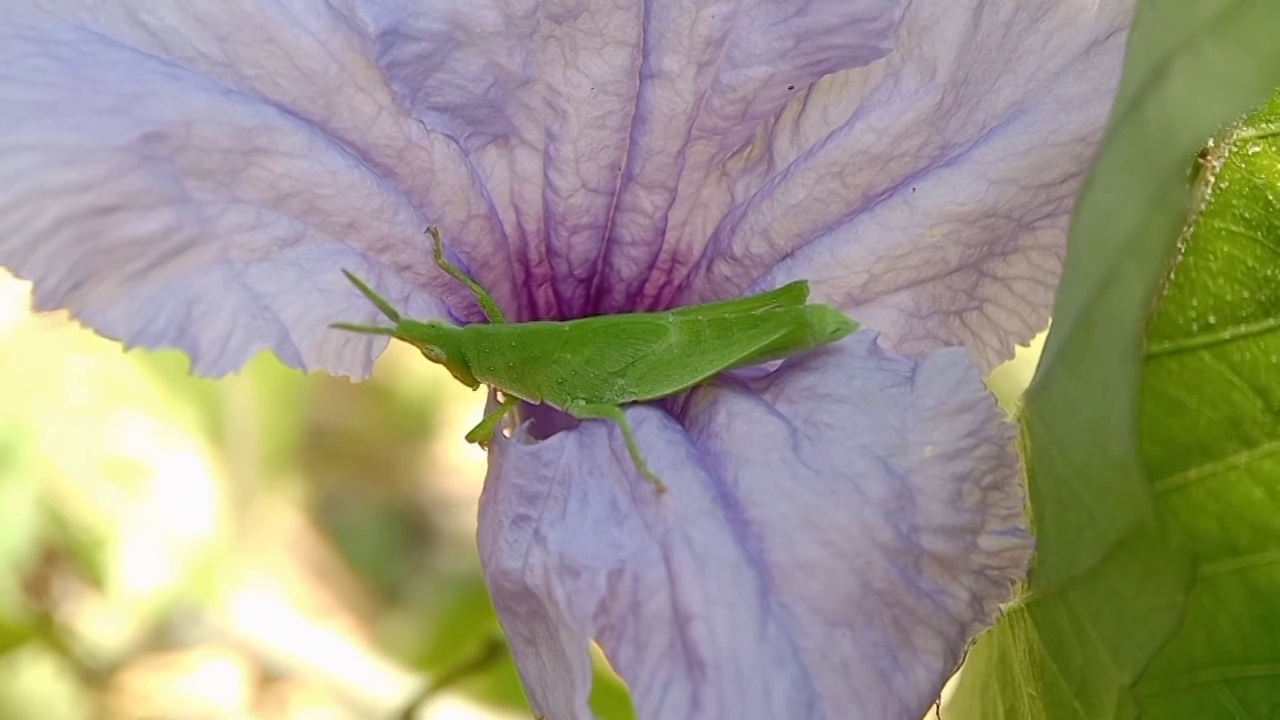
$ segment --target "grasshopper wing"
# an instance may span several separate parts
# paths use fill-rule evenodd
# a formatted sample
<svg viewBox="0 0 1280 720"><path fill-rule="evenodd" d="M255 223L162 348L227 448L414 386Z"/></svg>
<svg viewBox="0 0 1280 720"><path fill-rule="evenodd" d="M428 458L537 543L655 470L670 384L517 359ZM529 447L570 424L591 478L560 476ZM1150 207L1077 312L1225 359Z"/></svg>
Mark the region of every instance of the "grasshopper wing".
<svg viewBox="0 0 1280 720"><path fill-rule="evenodd" d="M555 362L567 368L574 367L590 368L594 373L611 375L622 374L646 357L667 352L674 339L673 330L674 324L665 313L639 313L594 317L565 323L566 338L557 353Z"/></svg>
<svg viewBox="0 0 1280 720"><path fill-rule="evenodd" d="M591 356L590 365L606 373L619 373L638 364L647 365L673 363L677 366L690 359L697 365L715 365L723 358L739 364L787 334L777 326L791 324L771 312L788 309L803 312L809 292L808 282L798 280L771 291L714 303L687 306L664 312L627 314L595 317L571 322L563 349L587 351Z"/></svg>
<svg viewBox="0 0 1280 720"><path fill-rule="evenodd" d="M569 337L551 363L552 386L574 386L591 389L591 397L576 398L590 402L616 404L662 398L690 388L725 370L748 363L761 354L772 356L780 351L779 343L787 341L796 317L788 310L707 317L683 317L670 313L613 316L609 322L592 322L593 318L573 325ZM567 382L566 374L575 374L577 382ZM591 377L585 385L581 382L584 375ZM561 398L547 397L558 404Z"/></svg>
<svg viewBox="0 0 1280 720"><path fill-rule="evenodd" d="M776 289L744 297L704 304L686 306L673 309L669 313L682 317L704 317L753 312L790 307L799 307L806 304L809 294L809 285L807 281L797 280Z"/></svg>

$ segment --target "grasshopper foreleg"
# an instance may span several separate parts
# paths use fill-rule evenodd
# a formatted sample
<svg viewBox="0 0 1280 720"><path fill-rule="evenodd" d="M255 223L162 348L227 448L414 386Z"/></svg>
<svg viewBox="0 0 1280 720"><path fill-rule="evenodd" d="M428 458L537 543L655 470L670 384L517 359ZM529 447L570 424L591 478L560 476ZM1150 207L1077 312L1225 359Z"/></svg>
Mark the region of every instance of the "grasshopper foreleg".
<svg viewBox="0 0 1280 720"><path fill-rule="evenodd" d="M465 439L469 442L477 444L486 449L503 418L520 402L521 398L507 393L498 408L488 414L471 430L466 434Z"/></svg>
<svg viewBox="0 0 1280 720"><path fill-rule="evenodd" d="M433 226L427 229L427 233L433 238L433 252L436 263L444 272L465 285L475 296L479 304L491 323L507 323L505 317L491 295L478 283L460 268L453 264L444 256L442 238L438 228Z"/></svg>

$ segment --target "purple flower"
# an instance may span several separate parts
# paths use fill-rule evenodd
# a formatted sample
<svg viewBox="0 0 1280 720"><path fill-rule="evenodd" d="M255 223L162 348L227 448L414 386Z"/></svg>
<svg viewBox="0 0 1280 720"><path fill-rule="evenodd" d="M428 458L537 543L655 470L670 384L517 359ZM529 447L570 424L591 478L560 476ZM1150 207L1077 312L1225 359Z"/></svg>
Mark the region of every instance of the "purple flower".
<svg viewBox="0 0 1280 720"><path fill-rule="evenodd" d="M798 278L871 329L772 369L735 373L666 403L627 409L650 463L671 489L661 498L634 471L617 430L606 422L567 423L545 408L493 449L478 531L485 573L535 711L554 720L588 719L589 639L598 641L629 685L643 720L914 719L923 715L972 636L990 622L1023 574L1029 549L1014 439L980 377L1046 323L1073 199L1097 146L1119 72L1132 2L932 0L648 0L346 0L117 0L8 0L0 22L0 262L34 281L39 308L67 307L96 330L134 345L185 349L199 373L226 374L265 348L301 368L364 376L386 340L328 330L331 321L375 322L375 311L338 272L350 267L411 316L479 319L473 298L434 267L423 228L437 223L458 260L519 320L661 308L734 296Z"/></svg>

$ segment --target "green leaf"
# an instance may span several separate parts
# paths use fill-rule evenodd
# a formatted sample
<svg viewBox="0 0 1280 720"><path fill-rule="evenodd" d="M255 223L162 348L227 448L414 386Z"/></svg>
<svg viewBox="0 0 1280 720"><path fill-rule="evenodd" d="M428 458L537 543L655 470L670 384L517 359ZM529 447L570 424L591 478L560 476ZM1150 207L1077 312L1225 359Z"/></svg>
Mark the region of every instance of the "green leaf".
<svg viewBox="0 0 1280 720"><path fill-rule="evenodd" d="M23 575L38 556L44 524L41 509L41 486L35 466L29 432L10 418L0 418L0 653L6 648L4 621L20 603L20 582Z"/></svg>
<svg viewBox="0 0 1280 720"><path fill-rule="evenodd" d="M94 712L94 698L91 692L80 683L75 671L65 660L49 649L33 643L0 659L0 718L7 720L88 720L102 715Z"/></svg>
<svg viewBox="0 0 1280 720"><path fill-rule="evenodd" d="M1140 676L1151 654L1178 626L1191 568L1185 557L1178 563L1151 563L1166 551L1167 539L1152 525L1128 534L1095 568L1064 588L1029 597L1003 617L999 625L976 644L967 657L956 692L946 704L944 718L1006 718L1010 720L1040 718L1104 718L1137 717L1136 703L1129 689Z"/></svg>
<svg viewBox="0 0 1280 720"><path fill-rule="evenodd" d="M1184 408L1163 407L1139 420L1144 333L1188 212L1187 167L1206 139L1280 83L1280 43L1275 43L1280 7L1274 0L1151 0L1140 4L1113 119L1100 158L1076 208L1065 269L1041 366L1024 402L1023 424L1038 553L1024 599L973 649L946 713L953 718L1074 718L1087 719L1136 717L1158 687L1146 684L1164 665L1151 662L1187 619L1171 650L1205 612L1199 605L1190 537L1165 517L1168 501L1158 495L1149 478L1169 450L1140 443L1139 426L1150 437L1151 423L1179 424L1187 435L1204 430ZM1179 709L1149 717L1218 717L1222 714L1185 714ZM1191 392L1199 380L1184 378L1174 392Z"/></svg>
<svg viewBox="0 0 1280 720"><path fill-rule="evenodd" d="M1142 453L1155 494L1157 513L1180 542L1195 551L1198 567L1182 627L1150 665L1137 690L1142 708L1153 717L1277 717L1280 713L1280 521L1280 371L1280 139L1280 93L1252 114L1208 149L1197 186L1204 203L1189 229L1182 259L1148 331L1147 357L1143 380L1141 425Z"/></svg>
<svg viewBox="0 0 1280 720"><path fill-rule="evenodd" d="M414 664L435 676L452 671L475 656L476 650L503 636L486 587L477 575L469 583L459 583L451 589L453 596L448 599L437 620L426 629L425 635L430 641ZM528 705L513 662L509 655L504 655L472 676L458 682L454 689L468 694L475 699L500 707L528 711ZM634 720L635 716L626 687L601 661L596 663L593 681L593 691L589 701L594 715L601 720Z"/></svg>
<svg viewBox="0 0 1280 720"><path fill-rule="evenodd" d="M0 618L0 657L29 643L37 638L37 633L33 625L15 622L5 618Z"/></svg>
<svg viewBox="0 0 1280 720"><path fill-rule="evenodd" d="M1143 332L1188 209L1187 165L1206 140L1241 112L1261 101L1280 81L1280 43L1275 43L1275 28L1280 27L1280 4L1269 0L1149 0L1141 4L1111 125L1091 179L1080 199L1071 230L1068 255L1041 367L1026 397L1024 421L1029 435L1032 502L1036 516L1039 583L1052 586L1089 568L1134 525L1149 520L1154 512L1150 490L1143 476L1136 440L1139 378Z"/></svg>
<svg viewBox="0 0 1280 720"><path fill-rule="evenodd" d="M189 358L177 351L153 351L140 349L129 352L133 362L166 393L174 405L174 414L200 431L223 451L231 475L240 487L248 489L292 474L296 469L306 430L305 420L317 386L326 382L339 384L343 381L314 374L306 376L285 365L272 353L260 353L248 362L236 375L216 380L191 376Z"/></svg>

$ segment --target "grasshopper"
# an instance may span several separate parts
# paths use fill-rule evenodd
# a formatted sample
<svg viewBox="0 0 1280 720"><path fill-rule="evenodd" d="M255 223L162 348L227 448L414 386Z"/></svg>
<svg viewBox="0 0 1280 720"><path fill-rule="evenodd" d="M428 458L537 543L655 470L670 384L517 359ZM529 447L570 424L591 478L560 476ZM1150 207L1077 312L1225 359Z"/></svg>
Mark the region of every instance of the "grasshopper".
<svg viewBox="0 0 1280 720"><path fill-rule="evenodd" d="M470 289L490 322L462 325L405 318L369 286L345 268L343 272L350 282L394 324L389 327L334 322L330 327L354 332L389 336L415 346L427 359L445 366L456 380L473 389L483 384L501 393L503 401L464 436L485 448L506 415L522 401L533 404L546 403L581 420L608 419L618 424L637 470L661 492L666 487L645 461L621 405L665 398L697 386L724 371L796 355L836 341L852 333L859 325L831 306L808 303L809 283L797 280L774 290L731 300L682 307L666 311L602 315L564 321L508 322L490 293L445 257L440 230L430 227L436 265Z"/></svg>

